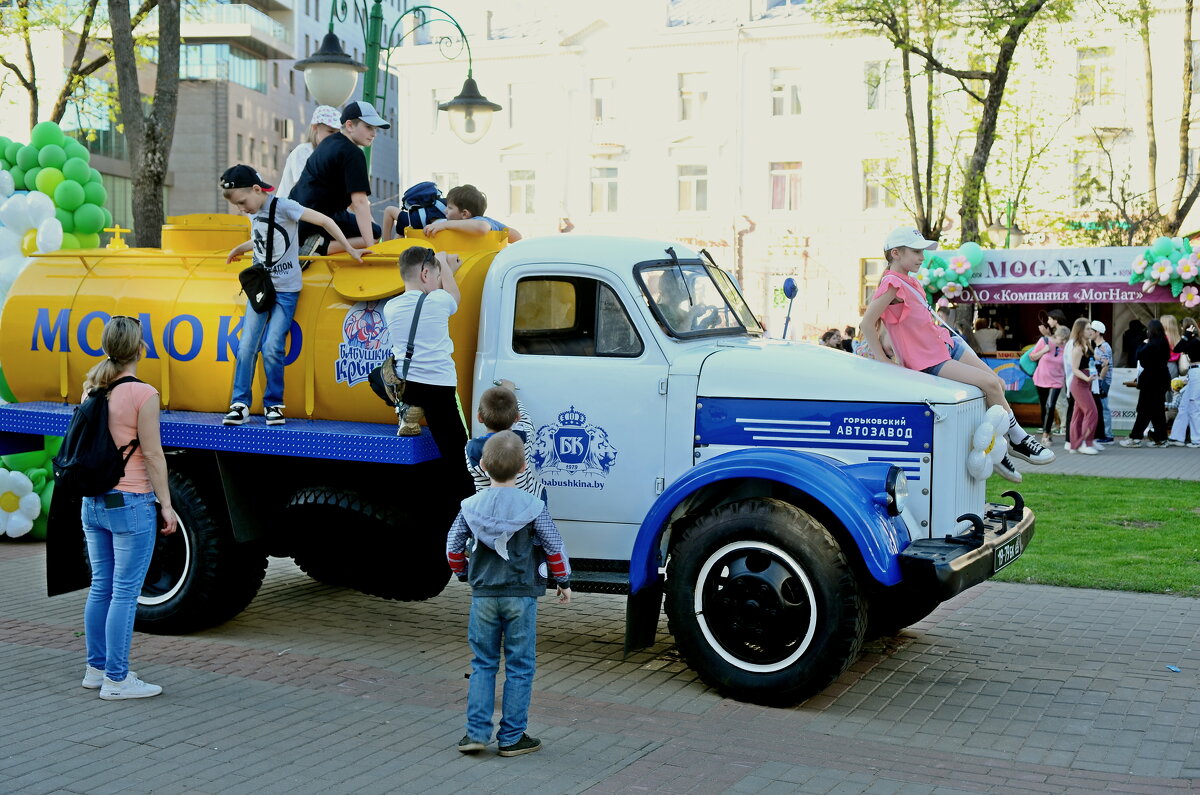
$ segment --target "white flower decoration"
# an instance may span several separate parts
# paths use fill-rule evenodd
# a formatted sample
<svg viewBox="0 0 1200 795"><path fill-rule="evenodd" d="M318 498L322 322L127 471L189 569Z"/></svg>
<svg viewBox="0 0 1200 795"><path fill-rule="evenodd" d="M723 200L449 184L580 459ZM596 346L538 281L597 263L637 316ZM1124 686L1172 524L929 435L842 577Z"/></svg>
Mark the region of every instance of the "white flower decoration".
<svg viewBox="0 0 1200 795"><path fill-rule="evenodd" d="M916 274L916 281L923 286L927 286L931 281L928 269L921 267Z"/></svg>
<svg viewBox="0 0 1200 795"><path fill-rule="evenodd" d="M1138 255L1132 264L1132 271L1137 274L1142 274L1146 269L1148 264L1143 255Z"/></svg>
<svg viewBox="0 0 1200 795"><path fill-rule="evenodd" d="M14 538L25 535L32 529L34 520L39 516L41 509L40 497L34 492L32 482L24 473L0 469L0 535L7 535Z"/></svg>
<svg viewBox="0 0 1200 795"><path fill-rule="evenodd" d="M956 282L949 282L943 287L942 292L947 299L954 299L960 296L963 291L962 285Z"/></svg>
<svg viewBox="0 0 1200 795"><path fill-rule="evenodd" d="M1193 254L1176 264L1176 271L1184 282L1192 282L1200 273L1200 258Z"/></svg>
<svg viewBox="0 0 1200 795"><path fill-rule="evenodd" d="M1170 281L1173 271L1172 265L1167 259L1155 264L1151 269L1151 278L1157 281L1162 285Z"/></svg>
<svg viewBox="0 0 1200 795"><path fill-rule="evenodd" d="M1002 407L994 406L988 410L984 420L973 433L971 441L971 450L967 458L967 471L975 480L984 480L992 474L994 465L1000 462L1008 452L1006 434L1008 427L1008 418Z"/></svg>

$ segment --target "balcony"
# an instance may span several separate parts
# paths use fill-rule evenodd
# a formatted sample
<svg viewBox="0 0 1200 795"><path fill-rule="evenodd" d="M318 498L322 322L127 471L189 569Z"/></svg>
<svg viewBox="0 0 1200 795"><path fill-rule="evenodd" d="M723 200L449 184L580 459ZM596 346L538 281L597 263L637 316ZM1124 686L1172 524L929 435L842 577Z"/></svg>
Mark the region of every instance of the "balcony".
<svg viewBox="0 0 1200 795"><path fill-rule="evenodd" d="M241 4L206 4L199 6L185 6L180 32L183 39L190 43L213 42L225 42L234 43L266 59L291 59L295 57L291 33L287 27L256 8Z"/></svg>

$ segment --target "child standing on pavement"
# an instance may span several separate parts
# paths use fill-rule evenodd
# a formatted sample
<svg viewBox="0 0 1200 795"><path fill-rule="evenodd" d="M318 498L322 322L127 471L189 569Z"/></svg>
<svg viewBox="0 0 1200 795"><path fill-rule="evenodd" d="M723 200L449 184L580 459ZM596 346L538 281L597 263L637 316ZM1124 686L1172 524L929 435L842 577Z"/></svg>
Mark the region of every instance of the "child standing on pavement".
<svg viewBox="0 0 1200 795"><path fill-rule="evenodd" d="M940 323L926 301L924 288L912 277L922 264L924 251L936 248L937 242L924 239L915 228L902 227L887 235L883 249L889 265L866 311L863 321L864 339L876 359L975 386L983 392L987 406L1001 406L1009 416L1008 439L1012 455L1035 464L1047 464L1054 460L1054 453L1044 448L1019 425L1004 395L1004 382L971 350L963 339ZM1007 455L993 467L998 474L1012 482L1021 482L1021 476ZM896 358L887 357L880 343L877 324L881 319L890 334Z"/></svg>
<svg viewBox="0 0 1200 795"><path fill-rule="evenodd" d="M523 443L525 469L517 475L516 486L547 503L547 494L533 461L535 429L524 406L515 393L516 385L508 380L501 380L498 385L488 389L481 395L477 417L489 432L469 441L466 447L467 467L473 477L476 493L490 487L490 478L481 465L482 452L486 441L500 431L511 430L519 436Z"/></svg>
<svg viewBox="0 0 1200 795"><path fill-rule="evenodd" d="M252 385L257 358L261 351L267 383L263 401L266 425L285 424L283 408L285 344L302 286L302 278L298 250L298 223L305 222L324 228L358 262L371 251L352 248L341 231L330 218L289 199L267 195L275 189L263 181L256 170L246 165L237 165L225 170L220 181L224 197L232 204L251 216L251 239L231 250L227 258L227 264L253 248L253 262L268 269L276 294L274 305L268 311L257 312L248 300L240 332L230 409L222 424L233 426L244 424L249 418L249 407L252 402ZM271 239L271 261L267 263L268 235ZM271 205L275 210L272 223Z"/></svg>
<svg viewBox="0 0 1200 795"><path fill-rule="evenodd" d="M453 573L471 585L472 593L468 638L473 654L468 697L466 733L456 746L461 753L481 752L492 738L496 675L503 646L506 677L498 736L499 756L516 756L541 750L541 740L525 734L535 669L537 599L546 589L544 565L557 583L558 603L567 605L571 598L569 561L561 537L543 502L515 485L517 476L526 467L522 440L512 431L502 431L489 438L483 448L481 466L490 476L490 487L465 500L448 536L446 554Z"/></svg>

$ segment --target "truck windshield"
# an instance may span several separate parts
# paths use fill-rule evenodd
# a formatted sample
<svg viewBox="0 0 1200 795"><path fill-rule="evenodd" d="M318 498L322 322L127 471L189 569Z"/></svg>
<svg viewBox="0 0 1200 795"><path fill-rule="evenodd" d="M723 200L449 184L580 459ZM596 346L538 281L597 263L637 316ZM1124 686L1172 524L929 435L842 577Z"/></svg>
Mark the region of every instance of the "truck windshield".
<svg viewBox="0 0 1200 795"><path fill-rule="evenodd" d="M718 268L696 262L690 263L659 263L644 265L637 272L642 289L656 315L669 333L679 337L762 333L762 329L729 276Z"/></svg>

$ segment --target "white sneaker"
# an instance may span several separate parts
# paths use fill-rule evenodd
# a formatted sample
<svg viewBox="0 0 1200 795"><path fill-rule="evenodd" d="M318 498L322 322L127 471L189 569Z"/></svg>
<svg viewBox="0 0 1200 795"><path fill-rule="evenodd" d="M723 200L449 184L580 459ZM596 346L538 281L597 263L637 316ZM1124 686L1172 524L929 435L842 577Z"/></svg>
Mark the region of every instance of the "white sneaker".
<svg viewBox="0 0 1200 795"><path fill-rule="evenodd" d="M229 426L237 426L245 423L249 418L249 409L247 405L243 403L237 402L230 405L229 412L223 417L223 424Z"/></svg>
<svg viewBox="0 0 1200 795"><path fill-rule="evenodd" d="M158 695L162 692L162 687L142 681L136 674L131 671L122 682L114 682L106 677L104 678L99 697L103 700L119 700L150 697Z"/></svg>
<svg viewBox="0 0 1200 795"><path fill-rule="evenodd" d="M1082 454L1089 455L1096 455L1099 451L1093 447L1085 445L1078 448L1078 452Z"/></svg>
<svg viewBox="0 0 1200 795"><path fill-rule="evenodd" d="M100 689L106 674L103 669L98 669L88 665L86 668L85 675L81 684L83 688L94 690ZM130 674L136 676L135 672L130 671Z"/></svg>

